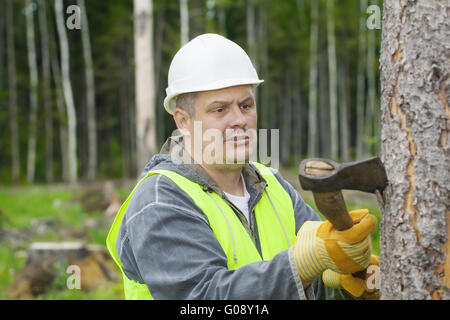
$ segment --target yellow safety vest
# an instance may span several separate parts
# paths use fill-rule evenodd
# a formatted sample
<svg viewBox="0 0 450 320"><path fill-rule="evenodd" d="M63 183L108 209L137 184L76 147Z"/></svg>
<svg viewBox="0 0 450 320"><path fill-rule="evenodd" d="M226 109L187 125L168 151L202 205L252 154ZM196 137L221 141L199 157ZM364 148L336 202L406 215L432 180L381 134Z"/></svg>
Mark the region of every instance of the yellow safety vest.
<svg viewBox="0 0 450 320"><path fill-rule="evenodd" d="M116 240L124 214L132 196L139 184L151 175L160 174L170 179L179 187L187 193L206 216L214 234L227 256L228 269L232 270L253 262L272 259L278 253L288 248L294 244L296 238L295 227L295 217L291 198L271 171L262 164L252 162L266 180L267 185L260 199L255 207L255 215L261 247L262 258L254 243L231 207L216 192L205 192L200 184L194 182L175 172L168 170L156 170L148 172L146 176L139 181L121 207L108 234L106 242L108 250L122 272L126 299L153 299L147 286L132 280L127 277L124 272L116 250Z"/></svg>

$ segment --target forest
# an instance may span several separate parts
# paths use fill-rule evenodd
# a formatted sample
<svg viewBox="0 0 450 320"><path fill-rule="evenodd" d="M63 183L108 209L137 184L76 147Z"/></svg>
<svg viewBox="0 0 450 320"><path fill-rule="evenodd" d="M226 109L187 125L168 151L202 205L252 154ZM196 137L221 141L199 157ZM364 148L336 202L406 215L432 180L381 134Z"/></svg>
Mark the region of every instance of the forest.
<svg viewBox="0 0 450 320"><path fill-rule="evenodd" d="M280 129L280 162L283 167L296 167L304 157L327 157L337 160L347 161L364 158L380 152L380 106L379 61L382 1L352 0L331 1L291 0L245 0L240 1L222 0L152 0L151 5L150 24L153 72L151 89L154 98L151 107L155 117L153 153L156 153L175 128L173 118L164 110L163 103L170 61L182 44L202 33L219 33L238 43L249 55L261 79L266 80L257 90L258 128ZM0 2L0 153L0 181L1 185L87 181L98 179L136 177L153 154L137 155L136 71L139 67L135 54L135 33L139 18L130 0L101 1L91 0L8 0Z"/></svg>
<svg viewBox="0 0 450 320"><path fill-rule="evenodd" d="M137 179L146 165L176 129L173 116L164 109L169 67L176 52L187 42L204 33L217 33L235 42L245 50L263 82L255 91L258 129L278 130L279 172L313 210L320 212L317 194L340 195L340 207L333 201L330 206L349 218L347 211L365 208L376 218L376 227L370 234L370 247L381 276L377 289L380 299L450 299L450 76L450 1L344 0L0 0L0 190L0 299L124 299L122 276L106 247L105 241L115 217L122 217ZM363 177L369 186L379 172L384 174L382 187L344 190L345 203L340 190L313 193L299 185L300 162L306 158L327 158L340 163L373 158L379 170L353 171L353 179ZM335 168L328 163L315 159L311 172L325 172ZM351 220L347 227L346 232L355 226Z"/></svg>

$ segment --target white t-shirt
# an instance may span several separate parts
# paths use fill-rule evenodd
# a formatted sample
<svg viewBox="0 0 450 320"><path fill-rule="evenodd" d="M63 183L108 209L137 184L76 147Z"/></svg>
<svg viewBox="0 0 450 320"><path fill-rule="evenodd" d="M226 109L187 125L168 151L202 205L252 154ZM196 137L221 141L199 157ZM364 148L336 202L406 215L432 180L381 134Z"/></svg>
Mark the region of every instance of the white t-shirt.
<svg viewBox="0 0 450 320"><path fill-rule="evenodd" d="M250 196L246 188L243 176L241 175L241 180L243 185L244 195L243 197L230 194L226 192L224 192L230 201L237 207L242 211L248 222L249 220L249 209L248 204L250 197Z"/></svg>

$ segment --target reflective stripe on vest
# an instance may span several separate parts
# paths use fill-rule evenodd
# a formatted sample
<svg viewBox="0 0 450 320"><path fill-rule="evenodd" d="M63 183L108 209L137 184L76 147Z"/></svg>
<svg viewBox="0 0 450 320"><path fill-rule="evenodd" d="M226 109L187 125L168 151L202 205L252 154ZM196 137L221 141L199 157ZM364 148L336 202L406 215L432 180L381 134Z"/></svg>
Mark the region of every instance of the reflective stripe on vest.
<svg viewBox="0 0 450 320"><path fill-rule="evenodd" d="M262 257L259 253L252 239L231 207L216 192L205 192L202 186L170 170L155 170L150 172L139 181L121 207L108 234L106 243L109 251L122 273L126 299L152 299L148 287L130 279L124 273L116 248L116 241L122 219L131 198L140 183L150 176L156 174L160 174L172 180L175 184L189 195L194 202L203 212L207 218L215 236L219 242L227 257L228 270L234 269L253 262L272 259L276 254L288 248L294 244L296 236L295 231L295 217L291 198L270 170L262 164L252 162L266 180L267 185L260 199L255 207L255 215L261 247Z"/></svg>

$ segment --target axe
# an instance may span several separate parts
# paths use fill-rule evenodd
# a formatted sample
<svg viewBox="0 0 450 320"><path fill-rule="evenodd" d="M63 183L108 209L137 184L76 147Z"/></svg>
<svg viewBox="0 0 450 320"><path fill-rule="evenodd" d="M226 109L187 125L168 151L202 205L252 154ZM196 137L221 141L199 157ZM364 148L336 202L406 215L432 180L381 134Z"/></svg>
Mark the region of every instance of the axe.
<svg viewBox="0 0 450 320"><path fill-rule="evenodd" d="M344 189L356 190L373 193L380 192L386 187L388 181L384 167L379 157L374 157L366 160L344 163L340 164L327 159L317 158L306 159L301 162L299 166L299 177L300 183L303 189L312 191L317 208L332 224L338 230L342 231L353 227L353 221L348 212L341 190ZM353 275L365 279L364 270Z"/></svg>
<svg viewBox="0 0 450 320"><path fill-rule="evenodd" d="M348 212L341 190L343 189L356 190L373 193L384 190L387 184L387 176L383 165L379 157L374 157L366 160L344 163L340 164L327 159L316 158L306 159L301 162L299 168L299 177L300 183L303 189L312 191L317 208L332 224L339 231L345 230L353 226L353 222Z"/></svg>

